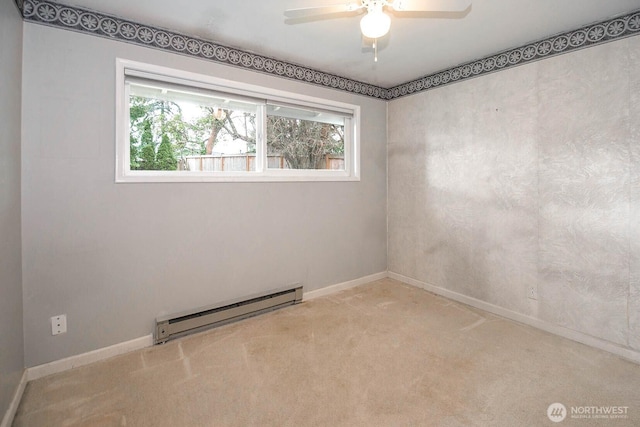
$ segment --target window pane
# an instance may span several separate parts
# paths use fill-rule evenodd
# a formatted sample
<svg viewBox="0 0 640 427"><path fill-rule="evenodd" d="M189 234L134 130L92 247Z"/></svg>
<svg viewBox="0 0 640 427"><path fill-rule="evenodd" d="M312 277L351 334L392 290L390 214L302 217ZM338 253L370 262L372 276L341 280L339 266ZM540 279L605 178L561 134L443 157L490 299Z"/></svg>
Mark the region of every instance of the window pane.
<svg viewBox="0 0 640 427"><path fill-rule="evenodd" d="M117 83L116 128L117 132L115 182L271 182L294 181L360 181L360 106L228 80L117 58Z"/></svg>
<svg viewBox="0 0 640 427"><path fill-rule="evenodd" d="M348 118L338 113L319 111L280 105L267 105L267 167L273 169L320 169L345 170L344 153L344 137L345 123Z"/></svg>
<svg viewBox="0 0 640 427"><path fill-rule="evenodd" d="M191 91L171 85L164 86L159 83L129 83L130 170L181 171L185 172L216 171L255 171L256 167L255 155L256 151L256 120L257 104L225 97L217 93L208 94L201 91Z"/></svg>

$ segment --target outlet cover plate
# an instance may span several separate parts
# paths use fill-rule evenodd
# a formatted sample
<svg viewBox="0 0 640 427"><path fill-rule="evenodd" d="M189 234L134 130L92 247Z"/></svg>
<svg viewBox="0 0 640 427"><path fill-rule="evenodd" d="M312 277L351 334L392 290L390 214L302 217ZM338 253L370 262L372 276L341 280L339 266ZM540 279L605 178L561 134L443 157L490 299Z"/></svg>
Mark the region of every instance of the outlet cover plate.
<svg viewBox="0 0 640 427"><path fill-rule="evenodd" d="M52 335L58 335L67 332L67 323L66 314L54 316L51 319Z"/></svg>

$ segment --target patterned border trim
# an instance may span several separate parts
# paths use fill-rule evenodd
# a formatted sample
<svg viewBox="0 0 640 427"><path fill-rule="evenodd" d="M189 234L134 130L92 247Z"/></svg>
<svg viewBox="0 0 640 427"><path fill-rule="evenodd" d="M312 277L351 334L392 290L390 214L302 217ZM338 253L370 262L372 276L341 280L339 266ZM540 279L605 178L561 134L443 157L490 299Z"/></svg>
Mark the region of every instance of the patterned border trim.
<svg viewBox="0 0 640 427"><path fill-rule="evenodd" d="M229 47L186 35L125 20L112 16L48 1L36 0L24 0L23 15L25 20L127 42L142 46L151 47L264 73L381 99L388 99L388 89L383 88L279 60Z"/></svg>
<svg viewBox="0 0 640 427"><path fill-rule="evenodd" d="M390 100L516 66L553 56L627 37L640 34L640 10L626 15L590 25L495 54L401 84L388 89L357 81L287 62L218 44L213 42L83 9L43 0L15 0L17 6L21 9L24 19L30 21L118 40L138 45L155 48L264 73L380 99Z"/></svg>
<svg viewBox="0 0 640 427"><path fill-rule="evenodd" d="M394 99L486 74L561 54L631 36L640 34L640 10L624 16L587 26L519 47L504 51L497 54L416 79L389 89L388 99Z"/></svg>

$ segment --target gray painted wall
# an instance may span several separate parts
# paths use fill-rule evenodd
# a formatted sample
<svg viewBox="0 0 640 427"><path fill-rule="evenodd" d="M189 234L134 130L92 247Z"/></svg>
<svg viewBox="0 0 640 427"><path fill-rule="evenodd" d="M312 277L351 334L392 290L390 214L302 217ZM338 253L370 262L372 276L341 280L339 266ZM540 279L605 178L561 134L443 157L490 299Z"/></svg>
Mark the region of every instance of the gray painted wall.
<svg viewBox="0 0 640 427"><path fill-rule="evenodd" d="M640 351L640 83L640 37L633 37L440 88L394 101L389 103L388 270L425 282ZM532 284L538 287L538 302L526 298L527 287Z"/></svg>
<svg viewBox="0 0 640 427"><path fill-rule="evenodd" d="M20 194L21 188L20 165L21 116L22 21L18 10L13 0L0 0L0 198L0 420L5 413L10 403L23 372L24 362L23 324L21 274L21 221Z"/></svg>
<svg viewBox="0 0 640 427"><path fill-rule="evenodd" d="M23 96L25 123L23 134L23 213L24 309L26 366L33 366L150 334L156 316L206 305L298 282L308 291L386 270L386 102L131 45L27 23L24 30ZM115 142L115 57L140 61L362 105L362 182L288 183L114 184ZM63 313L68 314L68 334L51 337L48 317Z"/></svg>

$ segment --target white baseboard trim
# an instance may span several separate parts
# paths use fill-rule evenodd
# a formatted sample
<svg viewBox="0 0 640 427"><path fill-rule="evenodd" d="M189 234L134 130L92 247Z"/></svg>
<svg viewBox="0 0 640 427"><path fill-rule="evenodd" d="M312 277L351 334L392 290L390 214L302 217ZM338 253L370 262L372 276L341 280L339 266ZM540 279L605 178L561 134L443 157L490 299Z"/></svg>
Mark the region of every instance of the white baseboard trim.
<svg viewBox="0 0 640 427"><path fill-rule="evenodd" d="M48 363L32 367L27 369L27 380L31 381L53 374L61 372L77 367L82 366L112 357L140 349L153 346L153 337L150 333L149 335L138 338L81 354L72 356Z"/></svg>
<svg viewBox="0 0 640 427"><path fill-rule="evenodd" d="M328 295L364 284L378 280L383 279L388 277L386 271L366 276L356 279L332 285L304 293L303 300L305 301Z"/></svg>
<svg viewBox="0 0 640 427"><path fill-rule="evenodd" d="M0 427L11 427L27 383L27 372L26 368L23 372L21 379L16 389L12 400L3 417Z"/></svg>
<svg viewBox="0 0 640 427"><path fill-rule="evenodd" d="M151 334L136 339L77 355L29 368L25 372L27 381L32 381L53 374L61 372L77 367L82 366L136 350L153 346L153 337ZM386 271L378 273L304 293L303 300L308 300L331 294L340 291L388 277Z"/></svg>
<svg viewBox="0 0 640 427"><path fill-rule="evenodd" d="M493 304L424 282L392 272L388 272L388 277L450 299L506 318L511 320L525 324L550 333L611 353L640 364L640 352L573 330L513 311Z"/></svg>
<svg viewBox="0 0 640 427"><path fill-rule="evenodd" d="M132 351L153 346L153 337L151 334L142 337L85 353L69 357L48 363L32 367L26 370L26 375L27 381L35 380L49 375L61 372L77 367L82 366ZM307 300L331 294L333 293L387 277L387 271L378 273L304 293L303 300Z"/></svg>

